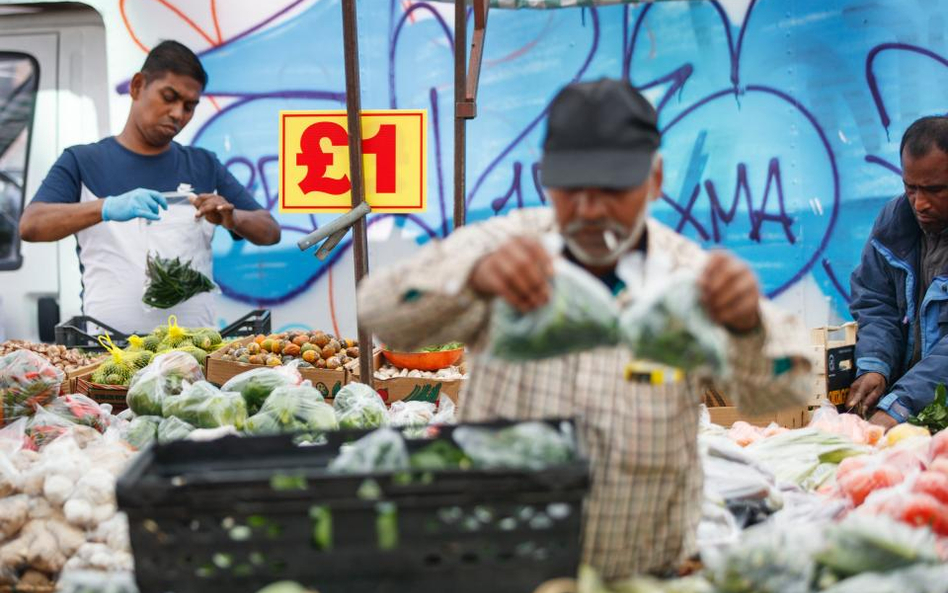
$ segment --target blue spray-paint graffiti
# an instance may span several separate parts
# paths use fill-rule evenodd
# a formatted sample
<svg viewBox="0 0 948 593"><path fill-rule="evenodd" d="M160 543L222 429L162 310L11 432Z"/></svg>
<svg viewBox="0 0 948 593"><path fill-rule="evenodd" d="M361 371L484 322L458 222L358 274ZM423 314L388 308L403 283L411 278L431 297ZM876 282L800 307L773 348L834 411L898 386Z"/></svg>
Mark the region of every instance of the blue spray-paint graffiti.
<svg viewBox="0 0 948 593"><path fill-rule="evenodd" d="M736 23L718 2L693 1L550 11L491 11L478 117L468 127L468 204L471 221L545 203L537 178L545 112L555 92L570 80L625 76L650 96L660 110L665 168L664 194L654 207L654 215L703 245L729 247L753 264L768 295L779 295L811 275L839 315L847 317L848 279L880 205L900 191L897 147L902 131L918 116L945 111L942 98L948 89L948 43L943 34L948 7L919 10L900 0L847 0L828 6L823 0L751 0L743 20ZM339 0L320 0L290 20L248 34L202 54L211 78L208 93L235 99L199 129L193 143L214 150L267 208L276 210L278 109L341 108L345 102ZM419 107L429 108L429 211L420 216L394 216L396 226L412 230L421 244L450 230L454 36L450 22L450 4L360 2L360 35L364 108ZM297 251L294 242L326 218L276 214L286 234L279 249L259 249L219 236L215 243L216 278L227 296L249 304L280 305L303 295L351 246L347 240L325 264ZM382 214L369 219L373 226L393 217Z"/></svg>

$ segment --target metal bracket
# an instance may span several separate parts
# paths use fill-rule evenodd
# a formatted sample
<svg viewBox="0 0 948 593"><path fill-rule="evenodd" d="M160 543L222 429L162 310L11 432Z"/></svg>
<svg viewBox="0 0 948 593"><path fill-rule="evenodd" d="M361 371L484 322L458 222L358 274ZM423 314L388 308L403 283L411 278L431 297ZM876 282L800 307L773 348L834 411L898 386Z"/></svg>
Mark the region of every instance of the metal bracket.
<svg viewBox="0 0 948 593"><path fill-rule="evenodd" d="M348 212L309 234L298 242L299 250L304 251L326 239L315 255L321 260L325 260L329 254L341 241L353 225L371 212L371 208L367 202L363 202Z"/></svg>
<svg viewBox="0 0 948 593"><path fill-rule="evenodd" d="M473 0L474 28L473 32L471 50L467 71L464 99L456 104L456 117L467 119L477 118L477 96L486 32L489 4L489 0ZM455 43L464 42L464 37L456 39Z"/></svg>

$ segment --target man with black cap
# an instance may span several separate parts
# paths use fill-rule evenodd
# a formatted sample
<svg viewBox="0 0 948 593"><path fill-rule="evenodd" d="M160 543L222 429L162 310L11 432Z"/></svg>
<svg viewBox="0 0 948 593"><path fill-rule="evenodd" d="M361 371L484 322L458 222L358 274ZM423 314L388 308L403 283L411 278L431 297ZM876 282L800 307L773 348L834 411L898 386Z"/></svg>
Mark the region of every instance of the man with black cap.
<svg viewBox="0 0 948 593"><path fill-rule="evenodd" d="M602 80L570 85L558 94L551 107L540 175L554 208L523 210L458 230L445 240L425 246L411 261L373 274L360 285L359 316L388 346L401 349L458 340L476 351L486 345L492 300L499 297L525 313L548 302L554 257L564 256L596 276L613 291L620 306L635 296L640 287L626 287L616 274L616 262L628 252L660 253L675 268L688 268L698 273L701 302L710 319L728 330L730 377L720 385L746 414L765 413L806 400L810 365L808 350L799 324L764 301L749 266L725 252L709 253L648 216L648 204L661 195L663 162L658 152L660 141L655 110L640 93L624 81ZM698 377L683 376L658 385L624 373L634 354L624 347L606 347L520 365L480 355L469 360L469 380L461 399L460 414L463 421L575 416L592 465L592 486L584 523L583 559L610 581L639 573L668 574L695 551L696 529L701 516L702 476L697 444L702 387ZM556 231L563 237L563 253L551 256L540 237Z"/></svg>

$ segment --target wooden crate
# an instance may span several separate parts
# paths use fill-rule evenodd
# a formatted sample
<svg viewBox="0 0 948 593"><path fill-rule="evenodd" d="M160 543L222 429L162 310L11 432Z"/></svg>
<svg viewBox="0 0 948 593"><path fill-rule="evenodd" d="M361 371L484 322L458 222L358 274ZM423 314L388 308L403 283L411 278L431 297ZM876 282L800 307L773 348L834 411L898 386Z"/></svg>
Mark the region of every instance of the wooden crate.
<svg viewBox="0 0 948 593"><path fill-rule="evenodd" d="M88 396L99 404L108 404L112 406L112 413L115 414L127 409L127 399L128 387L120 386L103 385L92 383L91 379L92 371L76 378L76 387L75 392Z"/></svg>
<svg viewBox="0 0 948 593"><path fill-rule="evenodd" d="M810 407L817 407L827 402L833 405L843 405L848 397L850 385L855 377L855 347L857 335L857 325L852 322L837 326L822 327L811 330L811 340L813 345L815 364L813 376L812 397L809 403Z"/></svg>

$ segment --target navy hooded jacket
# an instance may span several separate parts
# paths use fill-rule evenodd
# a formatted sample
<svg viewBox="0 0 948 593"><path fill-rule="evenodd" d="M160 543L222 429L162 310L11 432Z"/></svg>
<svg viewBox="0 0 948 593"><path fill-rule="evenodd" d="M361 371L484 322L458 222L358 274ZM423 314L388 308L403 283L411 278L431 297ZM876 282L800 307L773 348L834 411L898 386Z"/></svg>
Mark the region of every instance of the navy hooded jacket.
<svg viewBox="0 0 948 593"><path fill-rule="evenodd" d="M880 373L886 377L889 390L877 406L901 422L918 413L933 401L935 389L939 383L948 383L948 269L941 270L925 293L921 310L917 311L921 231L908 198L903 195L886 204L874 225L870 238L863 251L860 264L851 277L852 300L850 306L851 314L858 324L856 351L857 376L870 372ZM915 345L914 322L921 318L922 359L910 369Z"/></svg>

